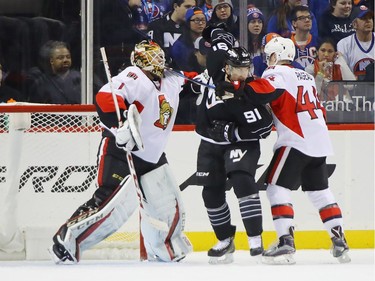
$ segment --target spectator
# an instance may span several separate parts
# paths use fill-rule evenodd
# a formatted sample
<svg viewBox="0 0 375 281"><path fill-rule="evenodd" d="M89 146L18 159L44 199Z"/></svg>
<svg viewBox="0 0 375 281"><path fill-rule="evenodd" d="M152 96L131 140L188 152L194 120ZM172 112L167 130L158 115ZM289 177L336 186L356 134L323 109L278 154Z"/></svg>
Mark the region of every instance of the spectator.
<svg viewBox="0 0 375 281"><path fill-rule="evenodd" d="M186 23L183 27L183 33L170 49L170 53L172 60L172 66L177 69L182 70L188 71L192 71L192 64L194 60L196 63L196 58L194 55L194 42L197 38L201 36L203 30L206 26L206 17L201 8L197 7L193 7L188 9L186 13L185 18Z"/></svg>
<svg viewBox="0 0 375 281"><path fill-rule="evenodd" d="M49 41L42 46L39 55L40 63L39 67L33 67L27 75L26 84L27 95L30 102L53 104L81 104L81 72L71 69L72 61L70 51L66 43L59 41Z"/></svg>
<svg viewBox="0 0 375 281"><path fill-rule="evenodd" d="M330 0L308 0L307 3L308 6L310 10L315 16L317 20L318 24L319 23L321 16L330 6Z"/></svg>
<svg viewBox="0 0 375 281"><path fill-rule="evenodd" d="M262 38L261 53L260 55L256 56L253 58L254 72L253 76L256 78L260 78L267 67L266 57L264 52L264 48L267 43L272 39L276 37L280 37L280 35L276 33L268 33ZM298 68L303 70L304 69L298 62L294 61L291 64L293 67Z"/></svg>
<svg viewBox="0 0 375 281"><path fill-rule="evenodd" d="M137 29L141 30L142 31L146 31L149 23L162 17L171 11L171 3L170 5L171 0L142 0L141 6L137 8L137 12L135 14L135 20Z"/></svg>
<svg viewBox="0 0 375 281"><path fill-rule="evenodd" d="M202 1L198 1L198 5L203 11L206 16L207 21L211 20L213 8L212 5L212 0L200 0Z"/></svg>
<svg viewBox="0 0 375 281"><path fill-rule="evenodd" d="M229 32L238 40L239 36L239 22L238 17L234 14L233 9L233 5L231 0L212 0L212 5L213 9L212 16L208 24L209 25L218 24L216 23L224 22L226 25Z"/></svg>
<svg viewBox="0 0 375 281"><path fill-rule="evenodd" d="M297 0L284 0L282 5L277 8L273 13L268 22L267 28L267 32L270 33L272 32L280 34L282 37L289 38L291 37L292 32L294 32L294 28L292 24L291 11L296 7L302 5L301 1ZM318 26L317 21L313 13L310 12L312 19L312 28L310 32L316 38L318 38Z"/></svg>
<svg viewBox="0 0 375 281"><path fill-rule="evenodd" d="M247 11L248 33L249 42L248 46L248 50L252 58L257 55L261 55L261 45L262 39L265 34L265 19L263 14L258 8L251 6L250 6Z"/></svg>
<svg viewBox="0 0 375 281"><path fill-rule="evenodd" d="M329 82L335 80L333 81L348 80L356 80L355 76L350 70L343 57L340 53L337 53L334 41L330 38L326 38L321 40L320 44L318 47L318 55L313 64L306 67L305 71L314 76L320 100L330 101L334 101L338 99L339 90L338 85L330 85ZM344 101L351 102L351 98L347 90L344 94Z"/></svg>
<svg viewBox="0 0 375 281"><path fill-rule="evenodd" d="M150 23L148 27L148 36L162 47L165 53L167 62L169 61L170 57L170 49L182 34L183 28L182 28L185 22L185 16L188 9L196 6L196 0L173 0L173 11L161 18Z"/></svg>
<svg viewBox="0 0 375 281"><path fill-rule="evenodd" d="M292 11L291 15L292 19L292 24L296 32L290 36L293 42L296 47L296 52L295 61L297 62L304 68L308 65L313 64L317 54L316 53L317 39L310 33L312 26L312 17L308 7L306 6L296 6Z"/></svg>
<svg viewBox="0 0 375 281"><path fill-rule="evenodd" d="M94 41L95 45L94 52L94 61L98 62L95 66L95 71L104 82L106 78L101 61L101 56L99 50L100 47L105 47L108 58L109 66L113 74L117 74L124 64L129 65L130 63L130 54L133 49L135 44L145 38L146 34L142 34L135 28L134 14L141 5L141 0L94 0L95 9L94 10L94 16L96 20L94 22Z"/></svg>
<svg viewBox="0 0 375 281"><path fill-rule="evenodd" d="M322 16L319 22L319 34L320 38L332 38L335 44L340 40L345 37L355 32L352 26L352 19L350 16L352 11L353 5L352 0L330 0L330 8Z"/></svg>
<svg viewBox="0 0 375 281"><path fill-rule="evenodd" d="M337 45L337 50L342 54L350 69L354 73L358 80L364 80L366 73L366 67L374 61L374 34L373 30L374 26L374 13L365 6L361 6L359 10L353 11L354 16L353 25L354 30L355 28L355 33L344 38L339 41Z"/></svg>

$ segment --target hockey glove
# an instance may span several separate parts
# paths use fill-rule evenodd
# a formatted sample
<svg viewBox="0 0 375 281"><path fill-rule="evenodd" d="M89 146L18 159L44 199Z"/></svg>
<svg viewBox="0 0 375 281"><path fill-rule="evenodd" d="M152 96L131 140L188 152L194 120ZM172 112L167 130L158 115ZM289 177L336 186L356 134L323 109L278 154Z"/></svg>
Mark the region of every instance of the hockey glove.
<svg viewBox="0 0 375 281"><path fill-rule="evenodd" d="M237 136L236 138L235 131L236 127L234 122L225 121L221 120L215 120L212 122L213 126L208 129L208 133L210 138L215 141L220 142L228 142L233 143L237 141Z"/></svg>
<svg viewBox="0 0 375 281"><path fill-rule="evenodd" d="M136 144L132 135L129 124L128 120L126 120L123 125L123 126L117 129L116 136L115 135L116 143L117 147L124 149L127 151L132 151L136 146Z"/></svg>
<svg viewBox="0 0 375 281"><path fill-rule="evenodd" d="M203 31L202 30L202 35L203 39L209 43L211 43L211 35L213 30L216 29L220 29L224 31L227 31L227 27L226 23L222 22L218 22L220 23L214 23L207 25Z"/></svg>

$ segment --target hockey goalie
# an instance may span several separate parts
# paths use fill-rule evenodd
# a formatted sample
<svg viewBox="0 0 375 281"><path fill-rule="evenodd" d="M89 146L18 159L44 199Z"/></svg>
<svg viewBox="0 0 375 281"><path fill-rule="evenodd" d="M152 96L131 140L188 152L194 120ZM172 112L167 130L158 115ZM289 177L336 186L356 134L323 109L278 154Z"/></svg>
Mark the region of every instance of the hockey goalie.
<svg viewBox="0 0 375 281"><path fill-rule="evenodd" d="M54 236L50 252L55 263L73 264L79 262L82 252L98 243L119 229L133 213L140 203L141 211L141 229L148 260L168 262L179 261L192 251L191 243L183 233L184 227L185 212L179 189L170 168L164 151L175 120L181 87L185 82L183 78L173 75L164 74L165 63L164 52L155 42L145 40L137 44L131 55L132 66L128 67L104 85L96 95L96 106L103 128L102 139L98 148L97 161L97 188L91 198L76 210L66 223L62 225ZM131 153L131 162L127 162ZM131 175L132 168L136 174ZM118 121L118 114L122 120ZM135 189L139 199L135 195Z"/></svg>

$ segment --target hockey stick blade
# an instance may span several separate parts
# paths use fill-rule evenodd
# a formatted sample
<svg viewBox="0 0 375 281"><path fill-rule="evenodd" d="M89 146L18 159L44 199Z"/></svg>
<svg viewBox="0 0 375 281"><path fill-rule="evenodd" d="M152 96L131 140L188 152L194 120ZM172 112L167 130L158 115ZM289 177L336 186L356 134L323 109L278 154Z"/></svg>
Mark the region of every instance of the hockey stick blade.
<svg viewBox="0 0 375 281"><path fill-rule="evenodd" d="M267 183L265 183L267 173L267 169L266 169L261 176L256 182L259 188L259 190L266 190L267 188ZM328 179L334 173L336 166L336 164L328 164L326 165L327 169Z"/></svg>
<svg viewBox="0 0 375 281"><path fill-rule="evenodd" d="M195 172L187 179L181 184L180 185L179 187L181 191L185 190L188 186L193 185L199 185L198 177L196 176L196 172ZM226 189L227 191L231 189L232 187L231 183L230 185L230 180L227 180L226 185ZM257 165L257 169L264 165L261 164L259 165Z"/></svg>
<svg viewBox="0 0 375 281"><path fill-rule="evenodd" d="M140 133L139 128L141 125L142 120L136 106L132 103L129 107L128 112L128 116L127 114L130 130L133 138L135 142L137 147L140 151L144 151L144 147L142 139Z"/></svg>

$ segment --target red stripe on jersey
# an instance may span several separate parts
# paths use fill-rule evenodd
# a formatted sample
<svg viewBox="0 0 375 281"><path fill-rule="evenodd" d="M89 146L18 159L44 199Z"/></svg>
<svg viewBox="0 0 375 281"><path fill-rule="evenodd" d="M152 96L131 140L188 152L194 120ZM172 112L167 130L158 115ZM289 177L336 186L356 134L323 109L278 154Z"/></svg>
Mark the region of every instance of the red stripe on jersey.
<svg viewBox="0 0 375 281"><path fill-rule="evenodd" d="M284 218L294 218L294 213L293 206L290 204L286 204L288 205L275 205L271 207L271 211L274 221L275 219Z"/></svg>
<svg viewBox="0 0 375 281"><path fill-rule="evenodd" d="M280 147L279 151L278 149L278 154L276 158L274 164L273 162L272 168L270 172L266 181L267 183L271 183L273 178L275 175L276 170L278 167L285 152L286 147Z"/></svg>
<svg viewBox="0 0 375 281"><path fill-rule="evenodd" d="M116 112L116 111L113 99L112 94L108 92L98 92L98 94L96 96L96 102L97 104L103 112L107 113L112 112ZM127 108L123 99L123 98L117 95L116 94L117 102L118 104L120 109L126 110L126 108Z"/></svg>
<svg viewBox="0 0 375 281"><path fill-rule="evenodd" d="M271 85L269 81L265 79L257 79L252 81L247 84L249 86L258 94L269 94L275 91L275 88Z"/></svg>
<svg viewBox="0 0 375 281"><path fill-rule="evenodd" d="M273 112L279 121L292 131L300 136L304 139L304 136L299 122L298 117L296 110L297 108L296 99L289 93L286 90L283 95L270 103Z"/></svg>
<svg viewBox="0 0 375 281"><path fill-rule="evenodd" d="M143 111L144 107L139 101L134 101L133 104L135 104L138 111L140 113Z"/></svg>
<svg viewBox="0 0 375 281"><path fill-rule="evenodd" d="M332 205L319 211L321 219L323 223L330 220L337 218L341 218L342 216L341 210L336 203Z"/></svg>
<svg viewBox="0 0 375 281"><path fill-rule="evenodd" d="M98 168L97 182L99 187L103 185L103 181L104 165L105 163L104 158L107 153L109 139L107 138L106 137L103 141L103 144L100 152L100 156Z"/></svg>

